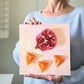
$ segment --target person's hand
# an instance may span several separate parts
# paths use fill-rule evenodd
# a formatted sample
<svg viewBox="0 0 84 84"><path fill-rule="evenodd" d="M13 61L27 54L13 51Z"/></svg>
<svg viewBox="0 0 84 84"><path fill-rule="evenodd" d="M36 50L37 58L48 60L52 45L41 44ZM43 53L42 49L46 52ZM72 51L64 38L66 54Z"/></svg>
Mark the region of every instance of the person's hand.
<svg viewBox="0 0 84 84"><path fill-rule="evenodd" d="M24 23L26 24L35 25L39 24L43 24L42 23L38 21L37 22L33 16L32 18L27 20L28 21Z"/></svg>
<svg viewBox="0 0 84 84"><path fill-rule="evenodd" d="M26 77L30 77L40 79L45 79L46 80L55 82L60 83L63 81L63 76L61 75L36 75L30 74L28 75L23 75Z"/></svg>

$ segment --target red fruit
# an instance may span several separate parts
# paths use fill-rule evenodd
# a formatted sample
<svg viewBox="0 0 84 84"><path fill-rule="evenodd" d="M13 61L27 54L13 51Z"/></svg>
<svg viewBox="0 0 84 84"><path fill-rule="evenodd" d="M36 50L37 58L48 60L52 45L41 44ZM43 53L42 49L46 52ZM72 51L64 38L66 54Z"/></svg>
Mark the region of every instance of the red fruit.
<svg viewBox="0 0 84 84"><path fill-rule="evenodd" d="M36 38L36 43L37 43L35 48L37 49L37 48L43 51L53 49L56 45L57 39L55 34L52 30L48 29L46 29L42 31Z"/></svg>

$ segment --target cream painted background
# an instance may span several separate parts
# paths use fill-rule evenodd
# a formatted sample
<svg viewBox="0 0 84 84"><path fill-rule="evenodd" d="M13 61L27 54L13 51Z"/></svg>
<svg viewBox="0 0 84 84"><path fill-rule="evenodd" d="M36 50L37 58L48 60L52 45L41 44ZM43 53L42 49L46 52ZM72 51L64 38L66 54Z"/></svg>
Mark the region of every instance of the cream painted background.
<svg viewBox="0 0 84 84"><path fill-rule="evenodd" d="M12 55L14 47L15 47L15 43L18 41L19 37L19 27L18 25L22 23L23 23L25 16L30 12L35 11L37 10L36 5L36 0L10 0L10 13L9 11L10 15L9 20L10 20L9 25L10 29L9 27L9 38L7 39L0 39L0 73L14 73L15 75L13 80L13 84L23 84L23 77L21 76L19 76L19 72L18 67L15 63L13 59L13 55ZM80 6L84 6L84 0L71 0L70 3L72 6L76 7ZM38 10L43 9L45 6L46 8L47 0L37 0L39 1Z"/></svg>

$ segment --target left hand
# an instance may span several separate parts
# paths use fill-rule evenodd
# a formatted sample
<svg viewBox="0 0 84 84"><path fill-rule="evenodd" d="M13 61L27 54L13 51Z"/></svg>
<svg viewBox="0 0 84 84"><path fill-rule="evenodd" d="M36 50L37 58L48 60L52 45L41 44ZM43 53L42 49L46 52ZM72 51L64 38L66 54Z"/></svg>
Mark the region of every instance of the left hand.
<svg viewBox="0 0 84 84"><path fill-rule="evenodd" d="M28 75L23 75L26 77L30 77L40 79L45 79L46 80L55 82L60 83L63 81L63 76L61 75L36 75L30 74Z"/></svg>

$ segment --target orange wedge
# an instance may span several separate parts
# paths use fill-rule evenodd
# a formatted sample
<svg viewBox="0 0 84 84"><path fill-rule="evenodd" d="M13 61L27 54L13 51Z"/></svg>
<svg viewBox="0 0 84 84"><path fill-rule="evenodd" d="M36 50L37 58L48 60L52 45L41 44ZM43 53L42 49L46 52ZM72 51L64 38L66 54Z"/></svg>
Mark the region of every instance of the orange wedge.
<svg viewBox="0 0 84 84"><path fill-rule="evenodd" d="M49 63L44 61L39 61L38 64L41 71L42 72L44 72L48 66Z"/></svg>
<svg viewBox="0 0 84 84"><path fill-rule="evenodd" d="M58 55L55 55L55 59L56 67L60 66L64 61L65 60L62 56Z"/></svg>
<svg viewBox="0 0 84 84"><path fill-rule="evenodd" d="M27 57L26 58L27 64L30 64L36 56L28 52L27 53Z"/></svg>

